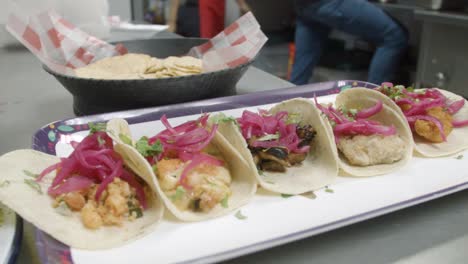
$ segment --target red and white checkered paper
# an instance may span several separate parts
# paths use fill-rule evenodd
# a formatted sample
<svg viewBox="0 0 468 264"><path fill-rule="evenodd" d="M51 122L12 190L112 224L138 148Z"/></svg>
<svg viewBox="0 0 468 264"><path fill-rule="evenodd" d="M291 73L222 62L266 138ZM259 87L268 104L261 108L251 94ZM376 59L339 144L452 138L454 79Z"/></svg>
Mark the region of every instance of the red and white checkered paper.
<svg viewBox="0 0 468 264"><path fill-rule="evenodd" d="M53 70L64 74L75 75L72 69L84 66L90 63L106 57L124 54L128 51L121 45L111 45L103 41L84 32L67 21L53 11L47 11L31 16L24 16L20 14L13 13L9 15L6 27L8 31L34 54L46 65Z"/></svg>
<svg viewBox="0 0 468 264"><path fill-rule="evenodd" d="M226 28L220 33L209 41L199 46L195 47L190 50L189 55L196 57L201 58L203 62L204 71L213 71L220 70L231 67L235 67L251 60L256 56L268 39L261 30L259 24L251 12L248 12L243 16Z"/></svg>
<svg viewBox="0 0 468 264"><path fill-rule="evenodd" d="M128 52L123 45L112 45L84 32L64 19L54 11L48 11L31 16L14 13L10 14L6 26L7 30L32 52L43 63L56 72L69 75L74 75L73 69L81 67L106 57L121 55ZM188 54L203 60L204 71L214 71L237 66L253 59L267 40L254 16L250 12L243 16L205 44L192 48Z"/></svg>

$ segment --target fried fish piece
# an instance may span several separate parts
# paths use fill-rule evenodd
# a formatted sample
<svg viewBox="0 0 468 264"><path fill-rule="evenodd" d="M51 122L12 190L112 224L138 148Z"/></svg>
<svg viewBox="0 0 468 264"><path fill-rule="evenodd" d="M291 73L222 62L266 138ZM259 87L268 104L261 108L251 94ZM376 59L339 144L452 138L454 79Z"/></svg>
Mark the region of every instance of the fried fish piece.
<svg viewBox="0 0 468 264"><path fill-rule="evenodd" d="M386 136L378 135L371 135L367 136L363 135L357 135L353 136L341 137L337 144L338 149L346 158L350 164L358 166L368 166L380 164L390 164L398 161L404 158L405 152L405 141L397 135Z"/></svg>
<svg viewBox="0 0 468 264"><path fill-rule="evenodd" d="M424 120L417 120L415 123L415 132L420 136L427 140L435 143L439 143L443 142L440 132L436 125L432 122ZM452 120L452 116L441 107L435 107L428 110L427 114L438 119L442 123L445 135L448 136L453 129Z"/></svg>

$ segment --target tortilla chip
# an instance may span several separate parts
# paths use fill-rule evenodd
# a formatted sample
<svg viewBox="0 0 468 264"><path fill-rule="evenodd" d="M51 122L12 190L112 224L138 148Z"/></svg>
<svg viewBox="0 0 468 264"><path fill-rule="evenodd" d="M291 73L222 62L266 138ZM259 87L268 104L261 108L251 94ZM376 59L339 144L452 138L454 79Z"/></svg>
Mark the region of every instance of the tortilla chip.
<svg viewBox="0 0 468 264"><path fill-rule="evenodd" d="M120 56L116 56L102 59L96 62L80 68L75 69L76 76L84 78L105 79L138 79L138 74L144 74L151 60L150 56L143 54L136 54L130 53Z"/></svg>
<svg viewBox="0 0 468 264"><path fill-rule="evenodd" d="M96 62L75 70L76 76L83 78L119 80L128 79L145 79L160 78L184 76L202 73L202 61L196 58L187 56L181 57L176 57L172 56L165 59L159 59L143 54L138 54L131 53L120 56L116 56L100 60Z"/></svg>
<svg viewBox="0 0 468 264"><path fill-rule="evenodd" d="M163 69L164 69L163 62L163 60L156 58L151 58L151 59L148 64L148 66L145 72L146 73L155 73Z"/></svg>

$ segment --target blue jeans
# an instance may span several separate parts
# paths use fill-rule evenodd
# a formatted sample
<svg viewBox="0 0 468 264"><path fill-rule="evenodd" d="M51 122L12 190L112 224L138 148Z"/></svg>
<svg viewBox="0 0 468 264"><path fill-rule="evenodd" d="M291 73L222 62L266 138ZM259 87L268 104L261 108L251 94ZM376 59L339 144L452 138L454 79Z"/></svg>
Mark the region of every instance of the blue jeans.
<svg viewBox="0 0 468 264"><path fill-rule="evenodd" d="M399 65L400 60L407 47L408 37L405 29L403 28L379 8L370 3L365 0L320 0L306 5L307 1L302 1L303 4L296 4L297 20L295 35L295 58L291 76L291 81L297 85L306 84L311 77L313 69L319 61L324 44L332 28L357 36L370 42L377 46L377 47L370 66L368 77L368 82L379 84L385 81L390 81Z"/></svg>

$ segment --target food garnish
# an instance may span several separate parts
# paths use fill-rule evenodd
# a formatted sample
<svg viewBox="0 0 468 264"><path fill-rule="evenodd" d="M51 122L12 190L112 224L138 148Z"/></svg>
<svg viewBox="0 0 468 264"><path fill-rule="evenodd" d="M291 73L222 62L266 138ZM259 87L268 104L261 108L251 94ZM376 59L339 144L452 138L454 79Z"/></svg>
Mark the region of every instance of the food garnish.
<svg viewBox="0 0 468 264"><path fill-rule="evenodd" d="M43 194L41 186L35 181L31 179L24 179L24 183L26 184L35 190L40 194Z"/></svg>
<svg viewBox="0 0 468 264"><path fill-rule="evenodd" d="M27 170L23 170L24 174L30 177L35 178L35 179L39 177L39 174L36 174L31 172Z"/></svg>
<svg viewBox="0 0 468 264"><path fill-rule="evenodd" d="M316 199L317 197L313 191L309 192L302 194L304 197L311 199Z"/></svg>
<svg viewBox="0 0 468 264"><path fill-rule="evenodd" d="M176 201L182 199L186 191L183 186L178 186L176 189L176 190L175 194L170 197L173 201Z"/></svg>
<svg viewBox="0 0 468 264"><path fill-rule="evenodd" d="M88 123L89 129L90 129L89 133L92 134L96 133L97 132L105 132L106 130L106 123Z"/></svg>
<svg viewBox="0 0 468 264"><path fill-rule="evenodd" d="M243 215L241 211L242 210L238 210L235 215L236 218L240 220L244 220L247 219L247 216Z"/></svg>
<svg viewBox="0 0 468 264"><path fill-rule="evenodd" d="M371 117L381 111L383 107L382 101L378 101L375 105L365 109L357 110L356 109L350 110L343 107L337 110L331 104L327 106L322 105L317 102L317 98L315 97L315 103L318 109L322 111L329 120L332 126L336 141L338 142L341 136L362 135L374 135L376 134L386 136L395 135L397 132L395 126L384 126L379 122L372 120L367 120L367 118Z"/></svg>
<svg viewBox="0 0 468 264"><path fill-rule="evenodd" d="M221 203L220 201L222 207L226 208L230 207L228 205L228 200L229 196L226 195L225 198L224 197L222 201L221 199Z"/></svg>
<svg viewBox="0 0 468 264"><path fill-rule="evenodd" d="M288 194L283 194L282 192L281 197L284 198L289 198L293 196L294 195Z"/></svg>
<svg viewBox="0 0 468 264"><path fill-rule="evenodd" d="M334 190L330 188L327 186L325 188L325 192L330 193L334 193Z"/></svg>
<svg viewBox="0 0 468 264"><path fill-rule="evenodd" d="M0 188L3 187L9 186L10 185L10 181L6 180L5 180L1 182L0 183Z"/></svg>
<svg viewBox="0 0 468 264"><path fill-rule="evenodd" d="M464 155L459 155L455 158L459 160L463 159Z"/></svg>
<svg viewBox="0 0 468 264"><path fill-rule="evenodd" d="M135 147L139 153L145 157L156 156L162 152L163 152L163 147L160 141L155 142L150 145L147 137L142 137L135 143Z"/></svg>
<svg viewBox="0 0 468 264"><path fill-rule="evenodd" d="M119 135L120 140L122 140L122 142L128 145L132 146L133 144L132 140L127 136L121 133ZM98 139L99 141L99 138Z"/></svg>
<svg viewBox="0 0 468 264"><path fill-rule="evenodd" d="M223 113L219 113L209 118L210 122L215 123L213 124L218 124L221 122L232 122L237 125L237 120L235 117L231 116L227 116Z"/></svg>

